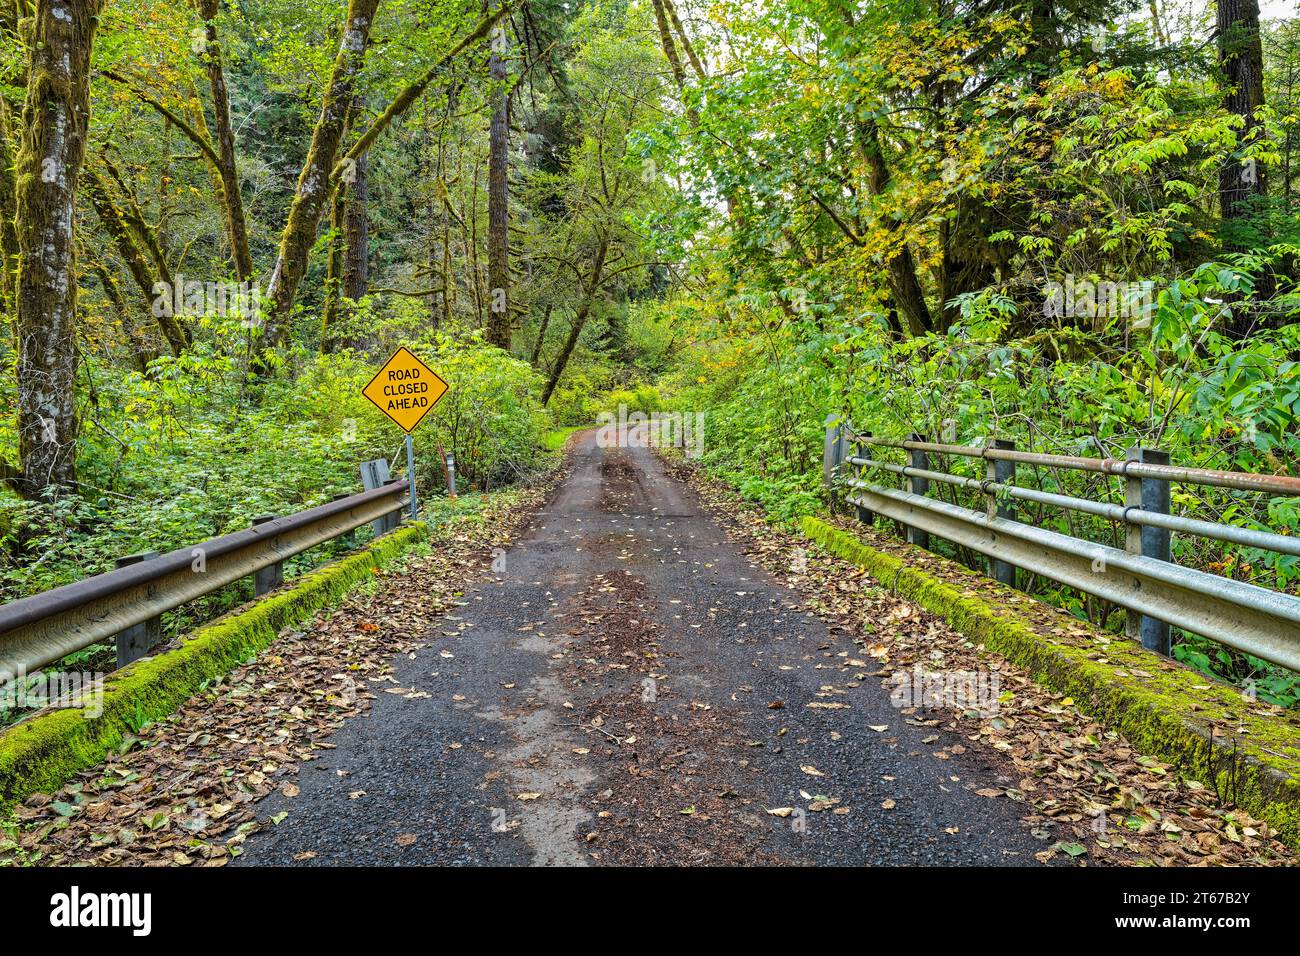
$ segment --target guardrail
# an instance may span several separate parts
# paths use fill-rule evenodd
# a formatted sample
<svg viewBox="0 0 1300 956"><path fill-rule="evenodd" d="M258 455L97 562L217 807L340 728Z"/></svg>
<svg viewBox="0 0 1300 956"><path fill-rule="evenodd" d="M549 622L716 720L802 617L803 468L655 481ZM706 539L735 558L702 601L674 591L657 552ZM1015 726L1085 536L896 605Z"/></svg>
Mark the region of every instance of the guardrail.
<svg viewBox="0 0 1300 956"><path fill-rule="evenodd" d="M145 655L161 638L161 614L251 575L259 596L283 582L283 561L316 546L349 533L366 523L374 523L376 536L396 528L402 511L412 502L406 480L388 478L387 464L382 459L362 466L367 490L290 516L257 518L251 528L160 555L151 553L120 559L115 570L0 606L0 685L108 638L116 638L118 667Z"/></svg>
<svg viewBox="0 0 1300 956"><path fill-rule="evenodd" d="M1300 598L1172 563L1171 535L1181 533L1300 557L1300 538L1170 514L1170 482L1300 497L1300 478L1173 466L1164 452L1133 447L1125 459L1098 459L1017 451L1011 442L993 440L982 446L934 443L915 435L909 440L875 438L832 415L827 418L823 475L826 488L849 488L846 501L856 507L859 519L872 524L877 514L900 523L909 542L928 549L931 533L988 557L990 576L1014 587L1019 567L1128 609L1127 633L1148 648L1169 655L1171 625L1300 672ZM1124 484L1124 505L1042 491L1015 484L1018 464L1094 473L1119 478ZM1088 514L1115 522L1126 530L1123 550L1016 521L1016 500ZM986 506L982 512L927 497L931 481L982 493ZM930 454L983 459L987 465L984 479L931 469ZM865 479L872 471L901 476L909 481L909 490L886 487ZM905 450L908 465L878 461L868 454L873 447Z"/></svg>

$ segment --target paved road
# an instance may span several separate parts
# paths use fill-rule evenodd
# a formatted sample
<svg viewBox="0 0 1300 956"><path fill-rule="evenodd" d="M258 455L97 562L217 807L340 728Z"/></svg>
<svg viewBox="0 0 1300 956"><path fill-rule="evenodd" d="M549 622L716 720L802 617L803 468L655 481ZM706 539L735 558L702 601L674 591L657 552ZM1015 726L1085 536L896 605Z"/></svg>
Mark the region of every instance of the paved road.
<svg viewBox="0 0 1300 956"><path fill-rule="evenodd" d="M684 484L667 476L647 448L601 449L592 432L579 435L574 470L527 532L429 637L429 647L398 662L396 677L408 694L380 693L369 714L349 721L331 740L338 747L301 770L294 799L274 794L262 804L262 817L288 811L282 822L251 838L239 863L533 865L670 864L1030 864L1042 845L1028 833L1011 801L983 799L970 790L994 784L994 771L970 753L939 761L931 753L956 741L933 727L915 726L894 708L860 649L799 608L790 591L746 560Z"/></svg>

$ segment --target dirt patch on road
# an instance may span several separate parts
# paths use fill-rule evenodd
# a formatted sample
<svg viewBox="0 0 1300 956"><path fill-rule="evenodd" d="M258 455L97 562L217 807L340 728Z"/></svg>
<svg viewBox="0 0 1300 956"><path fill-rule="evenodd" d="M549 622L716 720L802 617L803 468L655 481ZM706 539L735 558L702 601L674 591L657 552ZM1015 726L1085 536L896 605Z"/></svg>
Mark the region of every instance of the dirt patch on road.
<svg viewBox="0 0 1300 956"><path fill-rule="evenodd" d="M599 510L609 513L617 513L625 510L631 505L646 498L640 472L623 451L612 451L603 458L600 466L601 476L601 489L598 504Z"/></svg>
<svg viewBox="0 0 1300 956"><path fill-rule="evenodd" d="M590 740L582 747L599 779L588 802L594 818L589 831L581 835L596 863L618 865L738 865L785 862L761 850L768 828L763 808L747 790L749 745L737 716L675 692L670 657L659 645L659 626L650 621L655 606L643 583L629 572L617 571L595 577L565 621L571 649L561 679L588 699L578 709L578 727Z"/></svg>

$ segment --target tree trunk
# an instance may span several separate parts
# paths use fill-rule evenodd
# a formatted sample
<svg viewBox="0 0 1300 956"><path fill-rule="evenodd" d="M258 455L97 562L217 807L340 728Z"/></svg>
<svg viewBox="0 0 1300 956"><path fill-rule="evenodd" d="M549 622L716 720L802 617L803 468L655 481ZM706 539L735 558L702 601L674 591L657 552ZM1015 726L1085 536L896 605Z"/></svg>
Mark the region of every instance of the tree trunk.
<svg viewBox="0 0 1300 956"><path fill-rule="evenodd" d="M20 133L18 121L6 99L0 94L0 312L11 318L15 314L18 253L17 235L15 225L16 203L16 183L14 173L15 156ZM19 32L19 7L7 3L0 11L0 43L15 50L21 49L22 41ZM0 82L17 87L26 87L25 78L20 67L16 63L14 72L0 75Z"/></svg>
<svg viewBox="0 0 1300 956"><path fill-rule="evenodd" d="M484 308L483 271L479 262L478 227L480 219L477 204L482 191L480 187L481 162L476 161L472 181L466 197L466 202L468 207L467 230L464 237L464 247L468 256L467 271L475 306L476 323L480 327L485 327ZM466 224L462 223L463 229Z"/></svg>
<svg viewBox="0 0 1300 956"><path fill-rule="evenodd" d="M439 130L436 150L434 146L432 112L428 97L426 95L422 117L425 170L429 169L429 163L433 164L432 181L428 189L425 206L426 223L425 244L425 268L429 276L439 275L444 298L447 278L442 269L438 237L439 231L436 224L438 219L438 195L437 186L442 174L442 129ZM439 290L431 285L427 301L428 315L430 327L435 330L440 327L442 316Z"/></svg>
<svg viewBox="0 0 1300 956"><path fill-rule="evenodd" d="M664 5L664 0L653 0L653 9L660 38L662 49L669 64L675 83L679 90L683 89L685 84L685 77L684 68L676 47L667 17Z"/></svg>
<svg viewBox="0 0 1300 956"><path fill-rule="evenodd" d="M267 291L268 311L261 349L266 350L282 345L288 338L290 317L299 285L306 271L309 253L323 214L332 192L331 176L353 98L355 86L363 65L371 28L379 0L350 0L339 50L323 100L320 114L281 238L278 255Z"/></svg>
<svg viewBox="0 0 1300 956"><path fill-rule="evenodd" d="M490 91L496 102L489 129L489 178L488 283L490 297L486 335L487 342L509 351L511 344L511 319L509 311L508 188L509 95L506 88L507 72L504 56L505 28L499 23L494 31L489 66Z"/></svg>
<svg viewBox="0 0 1300 956"><path fill-rule="evenodd" d="M91 266L91 270L99 279L105 295L122 325L123 335L137 369L143 374L147 374L150 362L157 358L157 353L151 346L145 332L136 324L134 313L126 304L114 277L102 263L96 263Z"/></svg>
<svg viewBox="0 0 1300 956"><path fill-rule="evenodd" d="M933 328L933 320L917 275L915 261L909 244L904 241L897 252L887 262L889 286L896 308L906 320L910 334L917 338ZM882 195L891 182L891 172L885 162L877 124L873 119L858 125L859 147L868 168L868 185L873 197ZM900 225L897 221L889 226L890 231L897 231Z"/></svg>
<svg viewBox="0 0 1300 956"><path fill-rule="evenodd" d="M170 286L170 280L158 277L151 269L149 261L128 226L123 214L114 203L104 179L91 168L85 171L87 190L91 202L104 228L114 243L140 291L144 311L155 318L173 356L179 356L188 343L188 338L177 316L155 306L159 294L158 283L163 282ZM184 289L173 290L168 288L162 293L173 301L184 299Z"/></svg>
<svg viewBox="0 0 1300 956"><path fill-rule="evenodd" d="M0 97L0 313L10 315L14 314L17 273L18 247L15 222L16 204L16 183L14 177L14 138L7 106Z"/></svg>
<svg viewBox="0 0 1300 956"><path fill-rule="evenodd" d="M1260 125L1256 113L1264 104L1263 60L1259 24L1258 0L1217 0L1218 56L1226 85L1225 108L1244 119L1240 140L1244 142ZM1220 195L1223 219L1236 220L1249 214L1251 196L1267 194L1264 169L1252 160L1243 161L1234 156L1220 169Z"/></svg>
<svg viewBox="0 0 1300 956"><path fill-rule="evenodd" d="M1167 33L1162 22L1158 6L1157 0L1149 0L1149 11L1152 25L1153 37L1158 44L1165 45L1169 44Z"/></svg>
<svg viewBox="0 0 1300 956"><path fill-rule="evenodd" d="M331 204L330 224L332 237L329 243L322 315L321 336L320 348L322 352L333 352L335 347L334 332L339 310L339 302L344 258L342 244L344 197L342 191L336 191Z"/></svg>
<svg viewBox="0 0 1300 956"><path fill-rule="evenodd" d="M18 421L21 475L18 482L21 492L32 497L75 481L78 421L75 407L77 287L74 234L76 188L84 160L89 114L89 64L102 0L38 0L34 18L28 23L30 63L21 147L16 162L16 230L20 265L17 284L18 363Z"/></svg>
<svg viewBox="0 0 1300 956"><path fill-rule="evenodd" d="M1258 0L1217 0L1217 32L1219 65L1224 75L1226 109L1242 118L1243 124L1237 141L1243 145L1254 138L1261 124L1256 114L1265 102ZM1253 159L1243 159L1234 153L1220 169L1220 201L1228 248L1240 250L1252 244L1234 227L1253 216L1253 199L1267 195L1265 168ZM1260 317L1248 303L1238 303L1233 309L1225 331L1239 339L1249 336ZM1272 274L1266 273L1259 277L1255 289L1257 301L1270 298L1275 288Z"/></svg>
<svg viewBox="0 0 1300 956"><path fill-rule="evenodd" d="M215 22L219 10L220 0L198 0L199 13L205 24L205 40L204 61L212 96L218 171L222 187L222 197L227 229L238 281L245 282L253 277L254 269L249 245L248 232L236 162L235 139L230 110L230 99L224 71L223 58Z"/></svg>
<svg viewBox="0 0 1300 956"><path fill-rule="evenodd" d="M343 222L345 239L342 278L342 293L344 297L357 302L366 295L368 287L369 232L368 227L368 153L364 153L356 160L356 175L345 200Z"/></svg>
<svg viewBox="0 0 1300 956"><path fill-rule="evenodd" d="M707 77L702 63L698 58L674 6L672 0L661 0L680 40L690 63L699 80L704 81Z"/></svg>
<svg viewBox="0 0 1300 956"><path fill-rule="evenodd" d="M539 362L540 357L553 308L553 303L548 303L544 311L538 334L530 359L530 364L534 367L540 369Z"/></svg>
<svg viewBox="0 0 1300 956"><path fill-rule="evenodd" d="M590 312L600 285L606 256L608 251L608 239L601 237L597 249L590 281L577 311L571 328L558 356L542 397L543 406L547 405L571 357Z"/></svg>
<svg viewBox="0 0 1300 956"><path fill-rule="evenodd" d="M995 231L992 221L993 212L987 204L979 200L960 196L956 199L957 211L952 220L941 220L939 228L939 237L943 252L939 280L940 309L934 331L945 333L960 320L960 308L948 304L961 295L982 290L994 282L996 275L994 267L986 253L988 249L987 237Z"/></svg>

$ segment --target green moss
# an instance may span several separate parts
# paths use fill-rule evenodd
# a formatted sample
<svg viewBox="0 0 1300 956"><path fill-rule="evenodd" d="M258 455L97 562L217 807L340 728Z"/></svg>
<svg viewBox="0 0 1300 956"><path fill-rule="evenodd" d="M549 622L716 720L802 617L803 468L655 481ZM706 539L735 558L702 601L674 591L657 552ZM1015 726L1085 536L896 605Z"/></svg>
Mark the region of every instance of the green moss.
<svg viewBox="0 0 1300 956"><path fill-rule="evenodd" d="M1286 844L1300 849L1300 726L1290 717L1261 715L1234 688L1144 650L1140 646L1073 621L1070 642L1053 637L1009 608L1033 600L981 578L980 589L1005 594L1005 606L993 604L955 582L978 577L970 570L927 554L927 562L942 562L946 581L878 550L814 517L802 521L804 533L832 554L865 569L885 585L950 623L955 629L1026 669L1037 683L1072 697L1082 711L1125 735L1140 751L1168 762L1185 775L1215 788L1217 793L1273 826Z"/></svg>
<svg viewBox="0 0 1300 956"><path fill-rule="evenodd" d="M51 710L18 724L0 735L0 810L35 792L50 792L84 768L95 765L145 721L157 720L172 713L209 681L219 678L273 642L282 629L308 620L319 608L336 603L358 584L370 580L374 570L386 566L408 548L426 538L426 524L417 521L375 542L368 549L302 576L288 589L267 597L195 631L174 650L135 662L105 678L102 714L92 717L77 709Z"/></svg>

